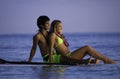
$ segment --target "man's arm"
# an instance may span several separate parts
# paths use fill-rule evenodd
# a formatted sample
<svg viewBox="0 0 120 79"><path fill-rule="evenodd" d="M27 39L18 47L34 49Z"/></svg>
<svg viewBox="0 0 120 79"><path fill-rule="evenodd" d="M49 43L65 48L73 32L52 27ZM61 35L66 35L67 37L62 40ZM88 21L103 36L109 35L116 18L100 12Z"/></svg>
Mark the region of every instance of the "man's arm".
<svg viewBox="0 0 120 79"><path fill-rule="evenodd" d="M34 55L35 54L38 43L38 38L39 37L35 36L33 38L33 46L32 46L29 58L28 62L31 62Z"/></svg>

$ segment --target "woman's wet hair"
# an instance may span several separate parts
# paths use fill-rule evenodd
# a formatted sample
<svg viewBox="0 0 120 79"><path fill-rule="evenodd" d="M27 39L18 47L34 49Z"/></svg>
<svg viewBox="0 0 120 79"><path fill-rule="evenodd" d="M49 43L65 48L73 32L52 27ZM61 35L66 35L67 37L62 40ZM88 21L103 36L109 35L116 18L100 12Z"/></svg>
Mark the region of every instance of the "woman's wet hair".
<svg viewBox="0 0 120 79"><path fill-rule="evenodd" d="M59 23L63 23L59 20L55 20L53 21L52 21L50 29L50 33L54 32L55 29Z"/></svg>
<svg viewBox="0 0 120 79"><path fill-rule="evenodd" d="M44 15L43 16L39 16L37 20L37 25L39 29L42 29L42 25L43 27L47 21L50 21L49 17Z"/></svg>

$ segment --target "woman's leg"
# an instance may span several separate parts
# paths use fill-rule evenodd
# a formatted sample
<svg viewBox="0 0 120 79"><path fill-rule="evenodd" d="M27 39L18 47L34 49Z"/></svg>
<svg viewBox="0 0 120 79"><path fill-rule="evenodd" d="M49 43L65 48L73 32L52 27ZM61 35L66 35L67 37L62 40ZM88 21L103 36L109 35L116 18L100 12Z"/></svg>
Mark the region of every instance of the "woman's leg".
<svg viewBox="0 0 120 79"><path fill-rule="evenodd" d="M87 59L81 59L83 60L76 59L69 57L65 57L61 56L60 61L62 64L87 64L85 65L92 64L98 64L99 62L99 60L98 59L94 59L91 57Z"/></svg>
<svg viewBox="0 0 120 79"><path fill-rule="evenodd" d="M116 63L114 61L107 57L106 57L93 49L93 48L89 46L85 46L76 50L71 53L71 57L77 59L82 60L84 56L86 56L88 54L93 57L104 61L104 63L112 64Z"/></svg>

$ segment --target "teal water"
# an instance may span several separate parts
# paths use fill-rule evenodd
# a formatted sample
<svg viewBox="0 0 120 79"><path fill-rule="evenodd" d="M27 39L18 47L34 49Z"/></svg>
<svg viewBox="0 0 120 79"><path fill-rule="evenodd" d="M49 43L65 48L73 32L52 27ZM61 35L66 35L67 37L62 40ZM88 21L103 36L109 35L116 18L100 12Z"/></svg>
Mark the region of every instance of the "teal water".
<svg viewBox="0 0 120 79"><path fill-rule="evenodd" d="M69 49L72 51L85 45L89 45L96 49L96 50L109 57L118 62L118 63L113 65L109 64L90 65L72 66L42 66L38 65L30 66L22 65L24 66L18 66L12 65L14 66L4 65L0 65L0 79L40 79L120 79L120 57L120 33L80 33L76 33L72 34L68 33L65 33L66 37L68 40L70 44ZM30 51L32 44L32 40L33 34L20 35L20 34L12 35L0 35L0 58L7 60L14 61L20 61L27 60L29 56ZM38 61L42 62L41 54L40 53L38 48L33 59L33 61Z"/></svg>

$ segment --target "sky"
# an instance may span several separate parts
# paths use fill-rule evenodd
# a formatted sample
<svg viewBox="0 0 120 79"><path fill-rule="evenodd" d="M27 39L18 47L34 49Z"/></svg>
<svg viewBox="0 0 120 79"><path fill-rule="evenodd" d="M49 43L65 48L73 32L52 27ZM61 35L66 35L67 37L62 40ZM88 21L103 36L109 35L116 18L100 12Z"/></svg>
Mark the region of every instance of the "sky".
<svg viewBox="0 0 120 79"><path fill-rule="evenodd" d="M0 34L31 34L36 33L38 29L36 24L37 20L38 17L42 15L46 15L50 18L50 22L51 22L55 19L61 20L63 24L63 32L73 33L74 32L120 32L120 0L0 0Z"/></svg>

